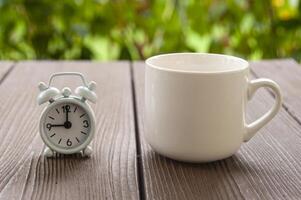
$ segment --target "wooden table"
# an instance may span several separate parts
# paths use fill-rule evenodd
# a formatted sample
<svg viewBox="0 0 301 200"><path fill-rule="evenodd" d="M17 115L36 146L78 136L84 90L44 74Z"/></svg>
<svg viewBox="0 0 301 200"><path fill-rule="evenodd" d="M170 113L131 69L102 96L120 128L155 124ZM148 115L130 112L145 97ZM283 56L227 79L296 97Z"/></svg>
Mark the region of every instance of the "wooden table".
<svg viewBox="0 0 301 200"><path fill-rule="evenodd" d="M193 164L177 162L158 155L152 151L144 139L144 120L143 116L144 108L144 62L110 62L106 63L82 61L76 62L29 61L23 62L0 62L0 71L0 199L185 199L301 199L301 67L292 59L251 62L252 77L264 77L271 78L280 84L284 97L284 104L279 114L249 142L242 145L241 149L232 157L221 161L204 164ZM97 91L99 99L94 108L97 122L96 135L93 141L94 155L89 159L83 159L77 156L62 156L55 159L45 159L42 155L44 145L38 132L38 119L43 106L38 106L36 100L38 92L37 85L39 81L47 81L51 73L59 71L78 71L83 73L91 80L95 80L98 84ZM273 103L273 94L262 88L254 97L248 106L248 121L257 118L267 110ZM70 85L79 85L80 81L71 79L59 79L54 83L59 87Z"/></svg>

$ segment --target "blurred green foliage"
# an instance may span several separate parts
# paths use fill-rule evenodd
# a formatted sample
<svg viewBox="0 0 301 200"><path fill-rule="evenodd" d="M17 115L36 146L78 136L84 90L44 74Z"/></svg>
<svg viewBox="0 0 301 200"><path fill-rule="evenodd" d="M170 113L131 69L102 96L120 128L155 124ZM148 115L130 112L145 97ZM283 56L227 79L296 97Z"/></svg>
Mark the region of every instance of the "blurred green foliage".
<svg viewBox="0 0 301 200"><path fill-rule="evenodd" d="M126 59L143 59L155 54L170 52L181 52L186 51L224 53L235 55L250 59L272 58L279 57L292 57L301 61L301 3L297 0L203 0L85 0L63 0L59 1L47 0L0 0L0 59L90 59L103 60Z"/></svg>

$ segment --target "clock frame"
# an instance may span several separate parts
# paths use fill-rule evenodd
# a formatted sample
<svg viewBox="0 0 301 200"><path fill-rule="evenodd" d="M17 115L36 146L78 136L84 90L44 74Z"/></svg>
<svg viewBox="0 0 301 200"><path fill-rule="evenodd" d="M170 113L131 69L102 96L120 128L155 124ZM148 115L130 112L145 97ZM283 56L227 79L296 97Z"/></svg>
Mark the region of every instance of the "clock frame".
<svg viewBox="0 0 301 200"><path fill-rule="evenodd" d="M60 97L56 99L46 107L45 108L42 112L39 122L39 131L42 139L47 146L53 151L58 153L67 154L71 154L76 153L81 151L89 145L93 138L95 133L95 117L93 112L90 106L79 98L75 96L72 96L68 97ZM46 120L47 115L50 110L54 107L58 105L59 104L74 104L79 106L83 109L84 109L88 116L90 121L90 127L88 135L84 142L77 146L73 148L69 148L67 149L56 145L47 137L47 133L44 128L44 123Z"/></svg>

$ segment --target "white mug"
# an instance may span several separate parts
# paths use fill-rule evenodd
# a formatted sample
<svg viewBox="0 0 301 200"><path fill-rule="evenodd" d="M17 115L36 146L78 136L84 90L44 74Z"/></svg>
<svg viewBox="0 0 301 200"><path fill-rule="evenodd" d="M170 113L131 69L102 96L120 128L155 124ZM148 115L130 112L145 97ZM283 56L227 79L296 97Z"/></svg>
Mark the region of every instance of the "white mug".
<svg viewBox="0 0 301 200"><path fill-rule="evenodd" d="M249 66L247 61L236 57L216 54L198 53L175 53L155 56L146 60L145 83L145 110L146 126L145 137L147 141L156 152L173 159L190 162L207 162L226 158L234 154L238 149L242 143L248 141L255 133L272 119L277 113L281 106L282 98L279 87L274 81L262 78L254 80L249 80ZM275 94L275 104L268 112L251 124L246 124L245 118L246 110L246 103L250 99L257 89L262 87L266 87L271 89Z"/></svg>

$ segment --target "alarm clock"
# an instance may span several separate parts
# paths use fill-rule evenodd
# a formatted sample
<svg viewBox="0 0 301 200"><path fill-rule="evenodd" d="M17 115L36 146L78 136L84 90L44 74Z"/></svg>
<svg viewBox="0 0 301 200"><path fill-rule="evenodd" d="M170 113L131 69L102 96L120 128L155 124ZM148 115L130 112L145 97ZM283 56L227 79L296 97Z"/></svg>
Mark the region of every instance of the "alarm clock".
<svg viewBox="0 0 301 200"><path fill-rule="evenodd" d="M57 153L62 154L67 154L80 153L84 156L91 157L92 149L89 145L94 136L95 128L95 119L93 111L87 102L88 101L95 103L97 99L97 96L95 92L96 83L93 81L87 83L84 77L81 73L71 72L65 72L61 73L56 73L50 76L48 85L41 81L38 86L40 92L37 98L38 104L40 105L48 102L47 106L43 109L39 122L39 131L42 139L46 146L44 153L45 157L54 157ZM61 90L51 86L53 79L59 76L77 76L81 78L83 85L76 88L73 96L70 88L65 87Z"/></svg>

